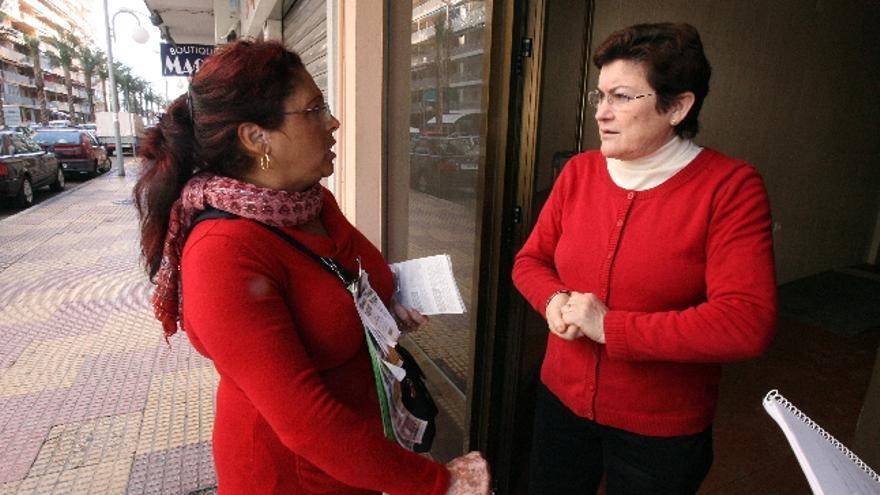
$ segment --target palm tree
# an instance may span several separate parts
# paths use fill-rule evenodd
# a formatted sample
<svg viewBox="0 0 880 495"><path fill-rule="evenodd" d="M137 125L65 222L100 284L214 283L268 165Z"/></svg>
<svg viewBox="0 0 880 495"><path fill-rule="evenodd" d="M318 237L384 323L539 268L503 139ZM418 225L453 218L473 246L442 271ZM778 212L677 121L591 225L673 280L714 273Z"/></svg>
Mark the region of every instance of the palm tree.
<svg viewBox="0 0 880 495"><path fill-rule="evenodd" d="M98 49L94 49L84 44L79 47L77 51L77 55L85 77L86 90L87 94L89 111L88 113L89 121L95 121L95 116L93 89L92 80L101 66L105 65L104 53Z"/></svg>
<svg viewBox="0 0 880 495"><path fill-rule="evenodd" d="M158 95L152 91L152 87L149 87L144 97L146 102L148 116L150 117L156 113L157 113L156 107L158 103Z"/></svg>
<svg viewBox="0 0 880 495"><path fill-rule="evenodd" d="M106 60L102 55L101 65L97 66L95 71L95 75L100 79L104 97L103 99L104 105L104 111L109 111L109 95L107 85L107 81L109 77L108 66Z"/></svg>
<svg viewBox="0 0 880 495"><path fill-rule="evenodd" d="M77 55L77 50L80 45L80 41L71 33L65 33L61 38L55 37L43 39L57 50L57 54L50 52L46 53L48 60L53 67L61 66L63 69L70 119L76 118L72 88L71 70L76 71L73 62Z"/></svg>
<svg viewBox="0 0 880 495"><path fill-rule="evenodd" d="M117 86L117 94L121 92L123 94L125 111L131 111L130 95L133 78L130 68L118 62L114 62L114 68L115 82ZM122 110L122 103L119 110Z"/></svg>
<svg viewBox="0 0 880 495"><path fill-rule="evenodd" d="M39 38L26 37L25 43L31 55L36 89L36 94L40 109L40 121L42 125L47 125L49 119L48 106L41 63L41 57L40 42Z"/></svg>
<svg viewBox="0 0 880 495"><path fill-rule="evenodd" d="M132 89L135 107L135 113L143 115L145 112L144 93L149 86L147 81L140 77L136 76L133 78Z"/></svg>
<svg viewBox="0 0 880 495"><path fill-rule="evenodd" d="M140 84L138 76L131 74L128 82L127 93L127 101L129 101L129 111L133 113L139 113L139 108L138 93Z"/></svg>

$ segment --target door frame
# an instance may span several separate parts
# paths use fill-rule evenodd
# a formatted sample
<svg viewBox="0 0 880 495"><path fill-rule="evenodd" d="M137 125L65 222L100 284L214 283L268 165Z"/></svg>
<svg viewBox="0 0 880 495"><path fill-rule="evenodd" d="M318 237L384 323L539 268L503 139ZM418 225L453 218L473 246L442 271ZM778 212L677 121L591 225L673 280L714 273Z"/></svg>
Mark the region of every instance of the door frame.
<svg viewBox="0 0 880 495"><path fill-rule="evenodd" d="M524 400L532 401L532 395L523 393L531 385L524 381L524 352L526 321L532 309L514 288L510 275L515 256L531 230L532 206L535 201L534 182L544 66L545 32L549 0L517 0L512 2L493 2L492 22L488 33L491 50L487 61L489 78L486 91L488 105L484 131L487 137L485 163L495 163L496 167L486 167L482 195L484 216L477 229L482 240L479 246L478 302L472 356L474 365L468 400L469 423L468 448L483 451L491 466L496 494L523 493L522 461L528 457L519 430L525 426L531 431L532 403L524 404ZM582 89L587 83L593 0L589 0L585 9L582 63L581 67ZM580 151L586 105L581 97L577 124L571 137ZM529 48L522 41L531 38L530 56L524 52Z"/></svg>

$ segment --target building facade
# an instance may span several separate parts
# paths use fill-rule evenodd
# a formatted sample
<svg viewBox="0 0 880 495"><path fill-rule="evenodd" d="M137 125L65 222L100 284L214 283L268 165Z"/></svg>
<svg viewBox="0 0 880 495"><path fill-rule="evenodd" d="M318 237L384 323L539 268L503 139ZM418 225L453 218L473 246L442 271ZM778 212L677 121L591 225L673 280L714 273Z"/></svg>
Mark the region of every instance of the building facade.
<svg viewBox="0 0 880 495"><path fill-rule="evenodd" d="M85 123L93 113L90 107L84 75L76 66L76 59L71 75L74 114L70 115L63 67L51 65L48 53L57 53L57 49L44 39L60 38L70 32L83 44L93 44L93 39L82 19L89 19L93 2L86 0L5 0L0 8L3 18L0 27L0 68L3 78L2 85L4 106L8 114L17 110L23 124L40 122L40 104L38 100L34 69L34 61L27 44L28 38L40 40L40 67L43 78L49 119L70 119ZM99 81L93 86L93 104L96 110L102 109L104 92Z"/></svg>

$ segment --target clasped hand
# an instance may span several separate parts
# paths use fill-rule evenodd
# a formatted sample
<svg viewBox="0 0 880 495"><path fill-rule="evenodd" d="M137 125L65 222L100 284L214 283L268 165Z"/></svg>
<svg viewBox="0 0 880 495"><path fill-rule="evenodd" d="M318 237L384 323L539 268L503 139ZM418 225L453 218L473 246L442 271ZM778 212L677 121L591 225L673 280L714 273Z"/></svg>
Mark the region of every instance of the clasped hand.
<svg viewBox="0 0 880 495"><path fill-rule="evenodd" d="M550 331L565 340L572 340L582 337L586 337L600 343L605 343L604 324L604 317L609 308L597 297L591 293L570 292L572 293L560 293L552 298L546 308L546 317Z"/></svg>

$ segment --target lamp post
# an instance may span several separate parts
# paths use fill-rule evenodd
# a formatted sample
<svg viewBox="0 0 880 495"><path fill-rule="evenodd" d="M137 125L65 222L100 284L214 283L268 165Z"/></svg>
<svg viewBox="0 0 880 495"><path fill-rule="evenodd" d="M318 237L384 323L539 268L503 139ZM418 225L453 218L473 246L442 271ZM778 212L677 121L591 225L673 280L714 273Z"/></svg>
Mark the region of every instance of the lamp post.
<svg viewBox="0 0 880 495"><path fill-rule="evenodd" d="M124 177L125 175L124 160L122 151L121 136L119 120L119 100L115 80L112 44L115 38L115 20L117 15L121 13L126 13L132 15L139 25L132 34L133 40L139 43L144 43L148 40L149 36L147 32L141 25L135 11L129 9L123 8L116 12L112 18L112 23L109 15L108 0L103 0L107 45L108 72L111 91L111 97L115 143L116 164L117 176Z"/></svg>

